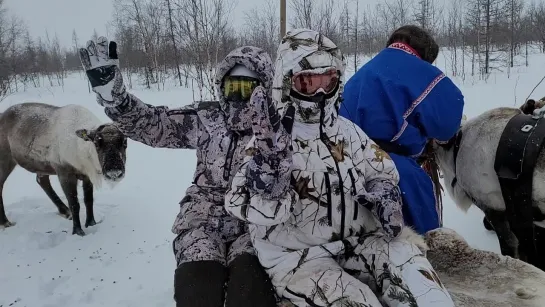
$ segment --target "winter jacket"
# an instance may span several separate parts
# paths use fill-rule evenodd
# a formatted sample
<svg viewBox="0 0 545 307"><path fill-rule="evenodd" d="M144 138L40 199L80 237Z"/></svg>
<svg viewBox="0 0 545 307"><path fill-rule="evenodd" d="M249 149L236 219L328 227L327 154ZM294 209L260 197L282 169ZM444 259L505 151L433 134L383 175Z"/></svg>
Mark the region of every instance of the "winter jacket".
<svg viewBox="0 0 545 307"><path fill-rule="evenodd" d="M247 156L239 172L235 175L225 200L226 210L233 215L249 223L253 242L262 263L265 267L272 263L279 253L337 242L338 249L327 251L334 255L342 249L341 240L377 230L385 224L400 218L401 203L397 186L398 174L389 156L377 146L355 125L338 114L344 69L343 56L333 42L313 31L301 29L292 31L279 47L275 71L272 100L279 114L283 115L290 105L296 108L295 121L291 135L293 151L292 161L291 184L286 192L277 197L261 191L256 191L247 185L248 180L259 181L248 177L255 174L248 169L254 156ZM322 109L316 104L294 98L290 93L290 76L297 71L333 65L342 74L338 92L332 97L328 97ZM251 105L263 104L262 100L271 98L264 92L255 91L252 97ZM363 205L366 201L378 205L380 210L369 210ZM249 154L256 150L255 138L247 146Z"/></svg>
<svg viewBox="0 0 545 307"><path fill-rule="evenodd" d="M365 64L347 83L343 95L344 100L340 109L340 114L351 120L390 154L395 163L400 175L399 185L401 189L404 203L403 212L406 224L412 227L421 234L442 226L442 207L437 197L433 183L430 178L415 160L423 151L428 140L433 138L439 141L448 141L456 132L460 125L464 104L463 95L453 82L436 67L421 59L412 48L404 44L394 43Z"/></svg>
<svg viewBox="0 0 545 307"><path fill-rule="evenodd" d="M464 104L464 98L457 86L436 67L423 60L407 45L396 43L382 51L356 72L347 83L343 95L343 103L340 109L340 114L356 123L366 134L373 139L391 142L406 148L409 156L417 156L421 154L428 139L432 138L441 141L448 141L458 130L462 116Z"/></svg>
<svg viewBox="0 0 545 307"><path fill-rule="evenodd" d="M243 226L240 222L227 214L223 207L225 194L230 180L243 161L245 146L252 137L247 125L249 121L247 104L231 104L223 98L221 89L223 77L237 64L244 65L257 73L263 86L268 89L272 86L273 73L272 62L268 54L258 48L246 46L234 50L218 65L215 80L220 102L200 102L177 109L172 109L162 106L154 106L144 103L130 93L126 102L116 107L107 107L104 112L117 123L122 132L131 139L153 147L195 149L197 154L197 164L193 182L186 191L186 195L180 203L181 209L171 230L177 234L185 230L203 226L230 229L235 236Z"/></svg>

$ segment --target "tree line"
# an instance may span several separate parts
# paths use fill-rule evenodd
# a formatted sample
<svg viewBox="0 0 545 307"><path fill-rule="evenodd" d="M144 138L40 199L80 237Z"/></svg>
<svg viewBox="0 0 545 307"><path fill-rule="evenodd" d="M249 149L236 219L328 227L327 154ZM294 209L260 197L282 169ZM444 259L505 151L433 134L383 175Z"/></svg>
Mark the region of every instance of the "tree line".
<svg viewBox="0 0 545 307"><path fill-rule="evenodd" d="M545 51L545 0L384 0L375 5L365 5L356 0L288 0L289 26L310 28L320 31L337 43L348 56L350 66L358 68L364 56L373 55L382 49L389 35L395 28L407 24L417 24L431 32L441 46L447 48L451 74L465 76L467 70L472 75L484 77L497 70L508 71L518 65L528 65L528 54ZM270 0L244 12L244 24L235 26L231 19L235 8L232 0L115 0L111 25L118 43L122 69L129 87L136 83L151 88L163 89L167 80L175 80L178 86L192 87L199 97L208 96L214 98L214 67L230 50L243 45L253 45L261 47L274 57L280 40L279 0ZM44 83L51 85L62 85L68 73L82 69L76 52L79 45L77 34L73 32L73 44L69 47L60 46L58 38L49 36L34 38L30 36L27 28L21 20L4 9L0 0L0 97L7 93L31 86L39 86ZM469 69L464 66L471 62Z"/></svg>

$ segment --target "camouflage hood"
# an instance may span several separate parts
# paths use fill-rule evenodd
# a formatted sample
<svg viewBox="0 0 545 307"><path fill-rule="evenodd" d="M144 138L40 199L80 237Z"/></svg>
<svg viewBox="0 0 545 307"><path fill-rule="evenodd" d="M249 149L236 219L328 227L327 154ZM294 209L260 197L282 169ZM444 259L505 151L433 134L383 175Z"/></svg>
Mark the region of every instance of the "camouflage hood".
<svg viewBox="0 0 545 307"><path fill-rule="evenodd" d="M257 74L262 84L269 93L273 80L273 64L269 54L257 47L251 46L243 46L232 51L226 56L222 62L218 64L215 80L216 90L218 94L221 108L227 116L227 121L228 125L231 130L241 131L251 129L251 124L249 117L249 108L247 102L230 103L223 95L223 80L230 70L238 64L243 65L250 70Z"/></svg>
<svg viewBox="0 0 545 307"><path fill-rule="evenodd" d="M273 100L281 115L289 104L293 104L296 108L296 122L308 124L315 124L320 123L320 119L321 111L317 103L305 101L296 98L291 95L292 82L291 79L294 74L303 70L307 70L334 67L340 72L339 88L333 96L327 98L325 102L324 115L324 121L322 125L330 126L336 121L344 84L345 67L344 58L339 48L329 39L318 32L307 29L296 29L288 32L284 37L277 51L277 57L275 65L275 74L273 84Z"/></svg>

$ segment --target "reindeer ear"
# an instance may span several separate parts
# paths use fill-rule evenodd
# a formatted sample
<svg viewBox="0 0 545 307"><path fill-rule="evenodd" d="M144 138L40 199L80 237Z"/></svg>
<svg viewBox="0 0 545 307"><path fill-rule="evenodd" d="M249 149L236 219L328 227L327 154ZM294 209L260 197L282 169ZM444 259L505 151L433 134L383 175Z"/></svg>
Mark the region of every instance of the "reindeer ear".
<svg viewBox="0 0 545 307"><path fill-rule="evenodd" d="M94 137L94 132L86 129L79 129L75 132L78 137L86 141L93 141Z"/></svg>

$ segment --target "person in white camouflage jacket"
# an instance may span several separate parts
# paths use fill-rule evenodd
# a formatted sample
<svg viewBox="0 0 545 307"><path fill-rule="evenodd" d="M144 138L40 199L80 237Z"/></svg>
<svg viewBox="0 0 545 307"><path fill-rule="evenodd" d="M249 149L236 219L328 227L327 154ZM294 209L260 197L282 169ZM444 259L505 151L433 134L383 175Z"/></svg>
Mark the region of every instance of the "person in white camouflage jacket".
<svg viewBox="0 0 545 307"><path fill-rule="evenodd" d="M297 306L356 306L379 307L384 305L394 307L432 306L451 307L454 303L425 256L425 244L415 232L403 225L398 173L390 157L373 142L360 128L338 114L343 85L345 67L343 55L331 40L317 32L305 29L298 29L288 32L278 50L272 96L261 86L255 90L250 103L255 109L252 121L254 137L247 146L248 155L232 182L231 187L225 198L226 211L249 223L251 239L261 263L266 269L279 296L289 300Z"/></svg>
<svg viewBox="0 0 545 307"><path fill-rule="evenodd" d="M174 285L174 296L177 306L200 307L219 307L228 306L276 306L276 299L269 278L259 263L250 242L245 223L227 214L224 208L224 198L229 182L242 162L246 145L252 137L248 101L254 89L259 85L267 89L271 87L273 75L273 63L268 54L259 48L247 46L233 50L217 67L216 84L220 102L200 102L177 109L146 104L126 91L119 65L116 43L101 36L97 42L89 41L85 48L80 49L80 58L99 104L105 107L105 112L128 138L153 147L195 149L197 154L197 164L193 183L180 203L180 211L171 230L177 235L173 243L173 248L177 264Z"/></svg>

